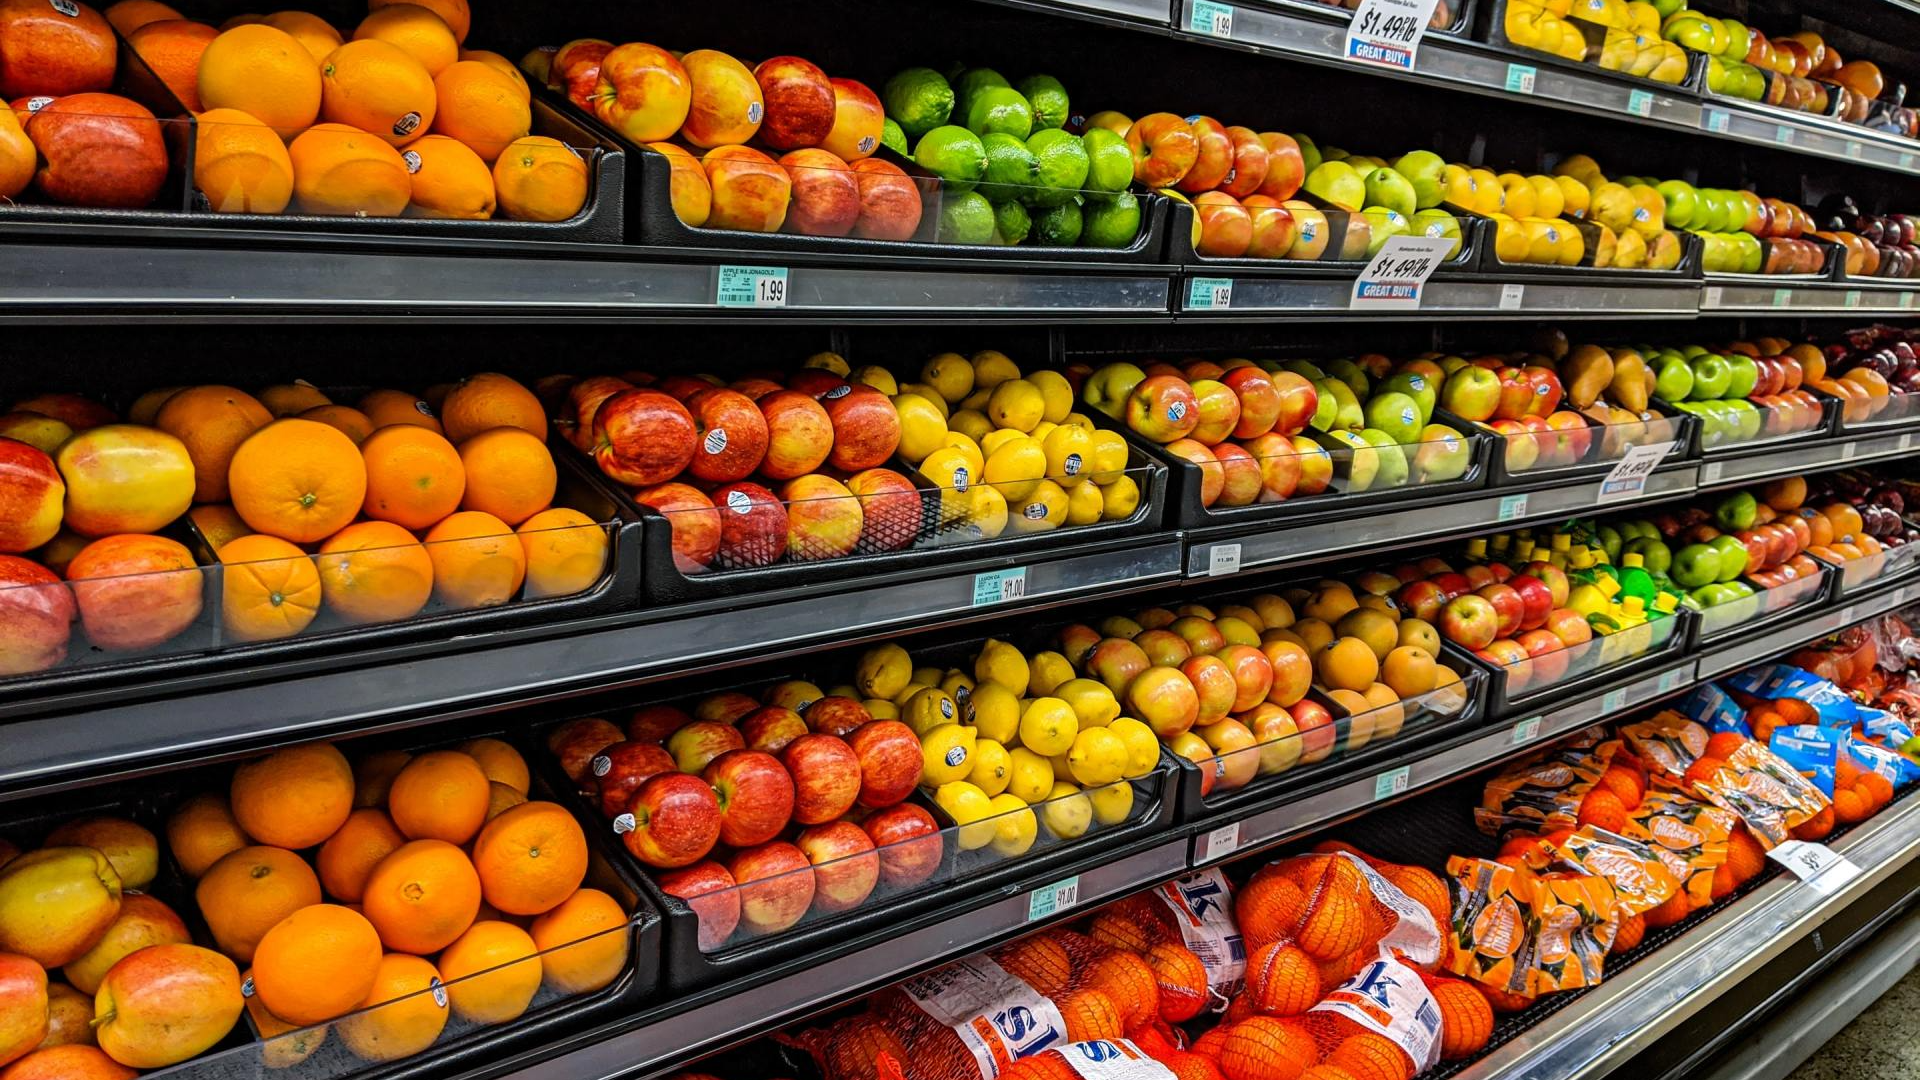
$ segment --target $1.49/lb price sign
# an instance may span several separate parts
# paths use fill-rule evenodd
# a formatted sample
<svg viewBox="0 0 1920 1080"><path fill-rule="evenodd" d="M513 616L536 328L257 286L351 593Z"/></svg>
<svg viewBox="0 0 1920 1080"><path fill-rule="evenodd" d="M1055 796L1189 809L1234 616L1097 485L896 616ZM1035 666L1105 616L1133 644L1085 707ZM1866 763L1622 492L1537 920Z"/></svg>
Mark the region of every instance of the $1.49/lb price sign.
<svg viewBox="0 0 1920 1080"><path fill-rule="evenodd" d="M1350 60L1387 66L1409 71L1413 70L1419 45L1436 5L1436 0L1362 0L1348 27L1343 47L1343 55Z"/></svg>
<svg viewBox="0 0 1920 1080"><path fill-rule="evenodd" d="M1629 448L1604 479L1598 493L1598 501L1606 502L1639 496L1643 492L1647 480L1675 445L1672 441L1641 445Z"/></svg>
<svg viewBox="0 0 1920 1080"><path fill-rule="evenodd" d="M1441 264L1457 241L1447 237L1392 236L1388 239L1355 281L1349 305L1353 309L1418 309L1425 282Z"/></svg>

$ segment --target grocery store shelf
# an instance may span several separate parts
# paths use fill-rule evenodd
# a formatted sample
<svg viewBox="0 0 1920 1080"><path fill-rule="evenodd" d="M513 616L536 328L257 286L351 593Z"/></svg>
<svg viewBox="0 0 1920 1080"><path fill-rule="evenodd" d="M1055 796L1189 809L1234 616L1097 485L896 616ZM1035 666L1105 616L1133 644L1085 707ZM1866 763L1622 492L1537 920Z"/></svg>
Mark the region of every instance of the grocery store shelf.
<svg viewBox="0 0 1920 1080"><path fill-rule="evenodd" d="M1808 641L1817 639L1869 618L1894 610L1920 599L1920 581L1913 581L1854 600L1845 606L1828 610L1809 619L1798 619L1774 629L1701 652L1696 658L1699 679L1711 679L1788 651Z"/></svg>
<svg viewBox="0 0 1920 1080"><path fill-rule="evenodd" d="M1920 142L1826 117L1763 105L1715 98L1699 108L1701 130L1724 138L1792 150L1812 156L1841 160L1907 174L1920 173Z"/></svg>
<svg viewBox="0 0 1920 1080"><path fill-rule="evenodd" d="M1402 318L1426 320L1453 317L1478 319L1527 319L1549 314L1594 318L1693 317L1698 311L1700 292L1697 282L1656 279L1643 284L1610 280L1587 283L1568 282L1462 281L1442 278L1425 283L1420 307L1403 311L1367 311L1367 318ZM1353 288L1352 278L1223 277L1209 274L1208 283L1230 282L1229 302L1222 306L1207 302L1195 307L1189 284L1174 290L1180 318L1209 321L1278 318L1346 317Z"/></svg>
<svg viewBox="0 0 1920 1080"><path fill-rule="evenodd" d="M1779 449L1726 460L1707 460L1698 465L1698 487L1704 489L1738 486L1779 476L1811 473L1903 456L1920 440L1920 432L1890 433L1864 437L1790 441Z"/></svg>
<svg viewBox="0 0 1920 1080"><path fill-rule="evenodd" d="M1867 285L1856 282L1803 282L1785 286L1777 286L1761 282L1719 283L1709 278L1702 292L1699 309L1702 314L1776 312L1785 314L1834 313L1873 315L1897 315L1911 313L1920 295L1920 288L1909 288L1892 285Z"/></svg>

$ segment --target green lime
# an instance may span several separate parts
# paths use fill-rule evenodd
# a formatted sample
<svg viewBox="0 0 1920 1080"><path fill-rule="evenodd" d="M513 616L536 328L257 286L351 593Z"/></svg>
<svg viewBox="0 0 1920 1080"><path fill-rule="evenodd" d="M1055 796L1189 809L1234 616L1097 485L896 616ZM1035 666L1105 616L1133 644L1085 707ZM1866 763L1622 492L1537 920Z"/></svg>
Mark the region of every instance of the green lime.
<svg viewBox="0 0 1920 1080"><path fill-rule="evenodd" d="M995 235L996 217L993 206L980 193L971 191L957 194L950 190L943 197L937 236L939 241L944 243L977 245L991 243Z"/></svg>
<svg viewBox="0 0 1920 1080"><path fill-rule="evenodd" d="M977 134L1004 133L1019 139L1026 139L1033 129L1033 114L1031 106L1017 91L1006 87L983 87L967 99L966 126Z"/></svg>
<svg viewBox="0 0 1920 1080"><path fill-rule="evenodd" d="M981 90L995 87L1009 88L1011 84L997 72L989 68L969 68L952 77L955 99L952 116L953 122L964 122L972 102Z"/></svg>
<svg viewBox="0 0 1920 1080"><path fill-rule="evenodd" d="M1078 242L1083 229L1083 213L1077 202L1068 201L1059 205L1048 208L1035 219L1035 237L1037 243L1050 246L1072 246Z"/></svg>
<svg viewBox="0 0 1920 1080"><path fill-rule="evenodd" d="M881 95L887 116L897 121L906 136L918 136L947 122L954 109L954 90L943 77L931 69L920 67L903 70L888 80Z"/></svg>
<svg viewBox="0 0 1920 1080"><path fill-rule="evenodd" d="M890 116L883 119L882 145L893 150L903 157L911 156L910 145L904 131L896 120Z"/></svg>
<svg viewBox="0 0 1920 1080"><path fill-rule="evenodd" d="M1023 141L1008 134L991 132L982 139L987 155L986 176L980 190L992 201L999 203L1021 197L1034 182L1038 173L1038 163Z"/></svg>
<svg viewBox="0 0 1920 1080"><path fill-rule="evenodd" d="M1087 131L1080 139L1090 162L1084 186L1092 193L1109 193L1125 191L1134 178L1134 166L1132 152L1123 138L1106 128L1094 128Z"/></svg>
<svg viewBox="0 0 1920 1080"><path fill-rule="evenodd" d="M1018 202L1010 201L998 204L994 207L996 235L1002 243L1009 246L1018 244L1026 239L1032 228L1032 221L1025 207Z"/></svg>
<svg viewBox="0 0 1920 1080"><path fill-rule="evenodd" d="M1090 165L1089 156L1080 138L1059 129L1047 129L1033 135L1026 143L1038 162L1036 186L1028 196L1030 204L1041 206L1057 206L1070 200L1084 188Z"/></svg>
<svg viewBox="0 0 1920 1080"><path fill-rule="evenodd" d="M1021 80L1016 87L1029 101L1033 110L1033 123L1035 130L1063 127L1070 115L1068 95L1063 85L1054 77L1047 75L1033 75Z"/></svg>
<svg viewBox="0 0 1920 1080"><path fill-rule="evenodd" d="M941 178L946 192L952 194L970 192L985 175L987 163L986 149L978 136L963 128L951 125L943 125L930 130L920 137L914 152L914 161Z"/></svg>
<svg viewBox="0 0 1920 1080"><path fill-rule="evenodd" d="M1083 246L1101 248L1125 248L1133 243L1139 231L1141 220L1140 206L1135 196L1130 193L1121 193L1109 199L1090 201L1083 214L1084 224L1081 239Z"/></svg>

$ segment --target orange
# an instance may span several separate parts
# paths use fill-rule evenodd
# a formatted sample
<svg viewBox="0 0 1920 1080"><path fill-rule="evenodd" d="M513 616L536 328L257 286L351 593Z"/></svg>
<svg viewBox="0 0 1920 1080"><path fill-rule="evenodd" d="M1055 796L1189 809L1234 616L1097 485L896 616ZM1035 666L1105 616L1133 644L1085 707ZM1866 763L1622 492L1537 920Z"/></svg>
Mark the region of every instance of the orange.
<svg viewBox="0 0 1920 1080"><path fill-rule="evenodd" d="M389 750L370 754L354 761L355 795L354 804L356 808L384 807L393 779L412 757L409 752L402 750Z"/></svg>
<svg viewBox="0 0 1920 1080"><path fill-rule="evenodd" d="M337 1025L344 1044L356 1055L367 1061L390 1061L418 1054L433 1045L445 1027L449 1012L439 991L440 974L431 962L416 956L388 952L379 962L371 990L359 1007L364 1010L346 1018Z"/></svg>
<svg viewBox="0 0 1920 1080"><path fill-rule="evenodd" d="M1644 917L1639 913L1620 920L1614 939L1609 949L1611 953L1618 954L1628 952L1637 947L1642 940L1647 927Z"/></svg>
<svg viewBox="0 0 1920 1080"><path fill-rule="evenodd" d="M424 954L438 951L457 939L473 922L481 901L481 886L471 863L462 850L442 840L412 840L384 858L367 878L362 902L364 912L390 950Z"/></svg>
<svg viewBox="0 0 1920 1080"><path fill-rule="evenodd" d="M516 534L498 517L478 511L463 511L447 517L427 534L425 547L433 565L434 595L448 608L460 610L506 603L516 596L525 577L526 557Z"/></svg>
<svg viewBox="0 0 1920 1080"><path fill-rule="evenodd" d="M486 820L490 822L496 817L515 806L525 804L528 800L525 794L497 781L489 781L489 806Z"/></svg>
<svg viewBox="0 0 1920 1080"><path fill-rule="evenodd" d="M1379 661L1373 650L1362 639L1351 637L1332 638L1328 644L1317 652L1316 670L1321 682L1330 688L1359 692L1364 691L1377 680L1379 673Z"/></svg>
<svg viewBox="0 0 1920 1080"><path fill-rule="evenodd" d="M402 213L411 197L411 184L407 169L397 150L381 138L344 124L320 123L309 128L290 143L289 152L294 168L294 189L301 212L318 215L394 217Z"/></svg>
<svg viewBox="0 0 1920 1080"><path fill-rule="evenodd" d="M285 144L277 133L253 116L235 108L211 109L199 114L196 132L194 182L216 212L275 214L283 212L291 201L293 189L293 166Z"/></svg>
<svg viewBox="0 0 1920 1080"><path fill-rule="evenodd" d="M314 408L332 404L331 399L314 385L304 380L296 380L290 383L278 384L264 388L256 396L275 418L296 415Z"/></svg>
<svg viewBox="0 0 1920 1080"><path fill-rule="evenodd" d="M408 214L415 217L484 220L492 218L496 203L493 177L486 163L468 145L437 133L411 144L402 155L410 170L412 199Z"/></svg>
<svg viewBox="0 0 1920 1080"><path fill-rule="evenodd" d="M407 0L438 14L452 32L457 42L464 43L468 36L471 19L468 0ZM377 10L403 1L399 0L368 0L368 10Z"/></svg>
<svg viewBox="0 0 1920 1080"><path fill-rule="evenodd" d="M363 443L375 429L370 419L363 413L349 406L329 404L315 407L297 414L301 418L327 424L337 429L354 441L356 445Z"/></svg>
<svg viewBox="0 0 1920 1080"><path fill-rule="evenodd" d="M1304 1014L1321 999L1322 989L1320 975L1313 958L1289 942L1274 942L1259 948L1248 958L1246 992L1252 999L1254 1010L1263 1015L1286 1017Z"/></svg>
<svg viewBox="0 0 1920 1080"><path fill-rule="evenodd" d="M585 514L569 508L555 507L535 514L520 525L517 531L526 559L526 591L529 598L568 595L584 591L597 582L606 570L608 553L607 531Z"/></svg>
<svg viewBox="0 0 1920 1080"><path fill-rule="evenodd" d="M1058 996L1065 988L1072 973L1071 959L1063 944L1053 934L1043 933L1019 939L993 951L990 956L998 965L1048 997Z"/></svg>
<svg viewBox="0 0 1920 1080"><path fill-rule="evenodd" d="M227 475L234 508L252 529L298 543L311 543L325 539L348 525L359 512L366 493L366 472L358 447L338 429L310 420L287 417L264 426L247 438L233 455Z"/></svg>
<svg viewBox="0 0 1920 1080"><path fill-rule="evenodd" d="M148 22L128 35L128 44L189 111L199 112L202 108L198 87L198 75L202 54L219 33L213 26L181 18Z"/></svg>
<svg viewBox="0 0 1920 1080"><path fill-rule="evenodd" d="M391 522L368 521L350 525L327 540L321 547L317 561L326 608L336 616L351 624L391 622L410 618L424 608L432 593L434 569L426 549L405 529Z"/></svg>
<svg viewBox="0 0 1920 1080"><path fill-rule="evenodd" d="M1278 873L1257 874L1234 896L1234 914L1248 945L1255 947L1292 936L1297 930L1305 908L1305 898L1297 884Z"/></svg>
<svg viewBox="0 0 1920 1080"><path fill-rule="evenodd" d="M1451 918L1451 900L1448 886L1436 874L1422 867L1387 864L1379 869L1382 876L1408 896L1427 909L1444 935Z"/></svg>
<svg viewBox="0 0 1920 1080"><path fill-rule="evenodd" d="M1461 1060L1478 1054L1491 1038L1495 1017L1485 997L1463 981L1451 979L1439 979L1428 985L1439 1011L1441 1023L1441 1056L1444 1061Z"/></svg>
<svg viewBox="0 0 1920 1080"><path fill-rule="evenodd" d="M458 457L469 479L461 508L489 513L516 527L551 504L557 485L557 471L550 451L541 439L516 427L498 427L469 438L459 446Z"/></svg>
<svg viewBox="0 0 1920 1080"><path fill-rule="evenodd" d="M1097 989L1085 988L1070 991L1057 1000L1056 1004L1064 1021L1069 1041L1076 1042L1118 1038L1124 1033L1121 1016L1118 1008L1107 994Z"/></svg>
<svg viewBox="0 0 1920 1080"><path fill-rule="evenodd" d="M1332 960L1346 955L1361 945L1364 935L1364 915L1359 902L1353 895L1335 888L1327 888L1311 898L1300 928L1298 943L1307 954L1319 960Z"/></svg>
<svg viewBox="0 0 1920 1080"><path fill-rule="evenodd" d="M274 420L262 403L243 391L228 386L212 385L187 388L171 396L159 410L154 425L183 442L193 463L195 475L195 502L222 502L228 497L228 468L237 448L251 435Z"/></svg>
<svg viewBox="0 0 1920 1080"><path fill-rule="evenodd" d="M167 386L147 390L137 397L127 410L127 422L151 427L160 408L168 398L184 389L184 386ZM4 115L0 115L0 128L4 128L6 122ZM1 114L7 110L0 110Z"/></svg>
<svg viewBox="0 0 1920 1080"><path fill-rule="evenodd" d="M343 824L352 808L353 782L351 769L343 755L329 743L312 743L286 748L236 767L229 795L235 818L247 834L262 843L297 850L319 845Z"/></svg>
<svg viewBox="0 0 1920 1080"><path fill-rule="evenodd" d="M457 750L475 759L489 780L503 784L523 795L530 789L529 769L522 755L510 744L500 739L488 737L475 739L462 744Z"/></svg>
<svg viewBox="0 0 1920 1080"><path fill-rule="evenodd" d="M1433 655L1428 650L1415 646L1399 646L1389 651L1382 665L1381 680L1403 699L1426 693L1434 688L1437 665Z"/></svg>
<svg viewBox="0 0 1920 1080"><path fill-rule="evenodd" d="M530 136L512 141L492 165L499 210L506 216L516 220L557 222L570 219L582 211L588 194L588 165L580 154L559 140L543 136Z"/></svg>
<svg viewBox="0 0 1920 1080"><path fill-rule="evenodd" d="M426 402L411 394L392 389L377 389L369 392L358 402L358 407L372 422L375 428L399 424L409 424L428 428L436 432L442 432L442 426L434 411Z"/></svg>
<svg viewBox="0 0 1920 1080"><path fill-rule="evenodd" d="M1158 1022L1161 1018L1157 975L1153 967L1138 954L1121 950L1113 950L1093 961L1085 970L1082 981L1105 993L1122 1011L1122 1026L1128 1030Z"/></svg>
<svg viewBox="0 0 1920 1080"><path fill-rule="evenodd" d="M1170 1023L1179 1023L1196 1016L1209 1002L1208 984L1204 965L1193 952L1180 942L1162 941L1146 951L1145 960L1154 969L1159 996L1160 1018Z"/></svg>
<svg viewBox="0 0 1920 1080"><path fill-rule="evenodd" d="M1221 1070L1231 1080L1294 1080L1317 1060L1318 1054L1312 1035L1298 1021L1257 1016L1235 1024L1228 1030L1219 1054Z"/></svg>
<svg viewBox="0 0 1920 1080"><path fill-rule="evenodd" d="M462 48L457 56L460 62L473 61L481 63L508 77L518 88L522 97L530 99L531 92L524 75L508 58L499 53L487 50L473 50Z"/></svg>
<svg viewBox="0 0 1920 1080"><path fill-rule="evenodd" d="M540 986L542 971L534 941L523 929L503 921L478 921L441 954L439 965L454 1012L464 1019L478 1023L502 1023L522 1016Z"/></svg>
<svg viewBox="0 0 1920 1080"><path fill-rule="evenodd" d="M266 17L256 14L244 13L232 16L222 23L219 27L223 32L239 26L248 25L264 24Z"/></svg>
<svg viewBox="0 0 1920 1080"><path fill-rule="evenodd" d="M320 886L312 869L294 853L278 847L250 846L233 851L216 862L199 881L194 894L201 913L219 949L243 964L252 962L257 944L271 929L293 912L322 901Z"/></svg>
<svg viewBox="0 0 1920 1080"><path fill-rule="evenodd" d="M462 379L448 395L440 411L447 437L456 444L497 427L514 427L530 433L544 443L548 432L545 413L537 396L516 380L500 373L486 372Z"/></svg>
<svg viewBox="0 0 1920 1080"><path fill-rule="evenodd" d="M319 61L322 80L321 119L348 125L377 136L396 147L404 146L426 134L435 117L436 101L433 79L421 63L396 45L373 39L362 39L341 45Z"/></svg>
<svg viewBox="0 0 1920 1080"><path fill-rule="evenodd" d="M433 130L464 142L490 164L497 160L509 144L530 134L531 114L529 100L524 86L485 63L476 60L458 61L436 74L433 81L439 109Z"/></svg>
<svg viewBox="0 0 1920 1080"><path fill-rule="evenodd" d="M265 641L294 636L306 629L318 613L322 593L318 574L311 556L287 541L260 533L231 540L217 552L222 565L223 626L228 637L237 641Z"/></svg>
<svg viewBox="0 0 1920 1080"><path fill-rule="evenodd" d="M253 959L255 993L272 1014L295 1024L320 1024L353 1010L367 997L379 968L382 952L379 936L365 917L338 905L318 904L296 910L261 939Z"/></svg>
<svg viewBox="0 0 1920 1080"><path fill-rule="evenodd" d="M342 43L341 35L333 26L315 14L303 11L283 11L266 16L260 23L283 31L301 43L318 63Z"/></svg>
<svg viewBox="0 0 1920 1080"><path fill-rule="evenodd" d="M324 1045L328 1030L327 1026L309 1027L293 1024L272 1014L256 993L245 997L246 1008L261 1041L260 1052L263 1060L270 1069L287 1069L299 1064L310 1057ZM242 985L250 985L253 976L252 968L242 972Z"/></svg>
<svg viewBox="0 0 1920 1080"><path fill-rule="evenodd" d="M38 159L34 145L25 133L21 117L10 108L0 110L0 199L9 199L25 190L34 177Z"/></svg>
<svg viewBox="0 0 1920 1080"><path fill-rule="evenodd" d="M1348 1037L1327 1055L1327 1062L1344 1068L1360 1080L1406 1080L1414 1074L1410 1060L1399 1046L1383 1036L1370 1032L1363 1032Z"/></svg>
<svg viewBox="0 0 1920 1080"><path fill-rule="evenodd" d="M434 77L457 61L459 40L445 19L428 8L415 3L397 3L375 8L356 28L352 37L354 41L377 39L396 46L415 58Z"/></svg>
<svg viewBox="0 0 1920 1080"><path fill-rule="evenodd" d="M166 20L177 20L185 18L179 11L157 0L119 0L104 9L103 14L109 22L123 37L130 37L145 24Z"/></svg>
<svg viewBox="0 0 1920 1080"><path fill-rule="evenodd" d="M416 755L396 776L388 794L388 809L397 828L410 839L434 838L461 845L474 838L484 822L489 798L488 779L474 758L457 751L443 750Z"/></svg>
<svg viewBox="0 0 1920 1080"><path fill-rule="evenodd" d="M199 100L206 109L234 108L248 113L274 129L284 139L290 139L314 123L318 115L321 98L321 81L317 62L301 42L282 30L259 24L246 24L223 30L201 54L197 84Z"/></svg>
<svg viewBox="0 0 1920 1080"><path fill-rule="evenodd" d="M190 879L198 879L223 856L251 843L234 818L225 797L214 793L200 793L181 804L169 817L165 828L167 845L180 869Z"/></svg>
<svg viewBox="0 0 1920 1080"><path fill-rule="evenodd" d="M408 842L381 809L362 808L354 811L340 828L322 844L316 859L318 877L327 894L332 898L350 903L359 903L363 898L368 877L384 858Z"/></svg>
<svg viewBox="0 0 1920 1080"><path fill-rule="evenodd" d="M367 487L363 510L367 517L394 523L411 530L426 530L459 508L468 483L460 454L444 437L428 429L410 425L397 425L378 429L359 446L366 470Z"/></svg>
<svg viewBox="0 0 1920 1080"><path fill-rule="evenodd" d="M515 806L486 823L474 844L473 859L486 902L507 915L536 915L552 909L573 893L584 879L587 868L587 841L583 830L568 810L552 802L534 801Z"/></svg>

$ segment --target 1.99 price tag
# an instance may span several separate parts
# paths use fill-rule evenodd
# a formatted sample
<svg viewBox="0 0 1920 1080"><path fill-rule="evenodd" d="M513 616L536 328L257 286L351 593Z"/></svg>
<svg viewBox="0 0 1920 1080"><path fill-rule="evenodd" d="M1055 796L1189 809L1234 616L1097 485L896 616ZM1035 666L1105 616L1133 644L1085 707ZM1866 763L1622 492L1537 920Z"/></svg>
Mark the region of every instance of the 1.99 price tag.
<svg viewBox="0 0 1920 1080"><path fill-rule="evenodd" d="M1403 236L1390 236L1355 281L1349 307L1356 309L1418 309L1424 284L1445 259L1455 242L1452 238Z"/></svg>
<svg viewBox="0 0 1920 1080"><path fill-rule="evenodd" d="M1413 70L1419 44L1427 28L1437 0L1362 0L1348 27L1342 53L1349 60L1387 66L1409 71Z"/></svg>

